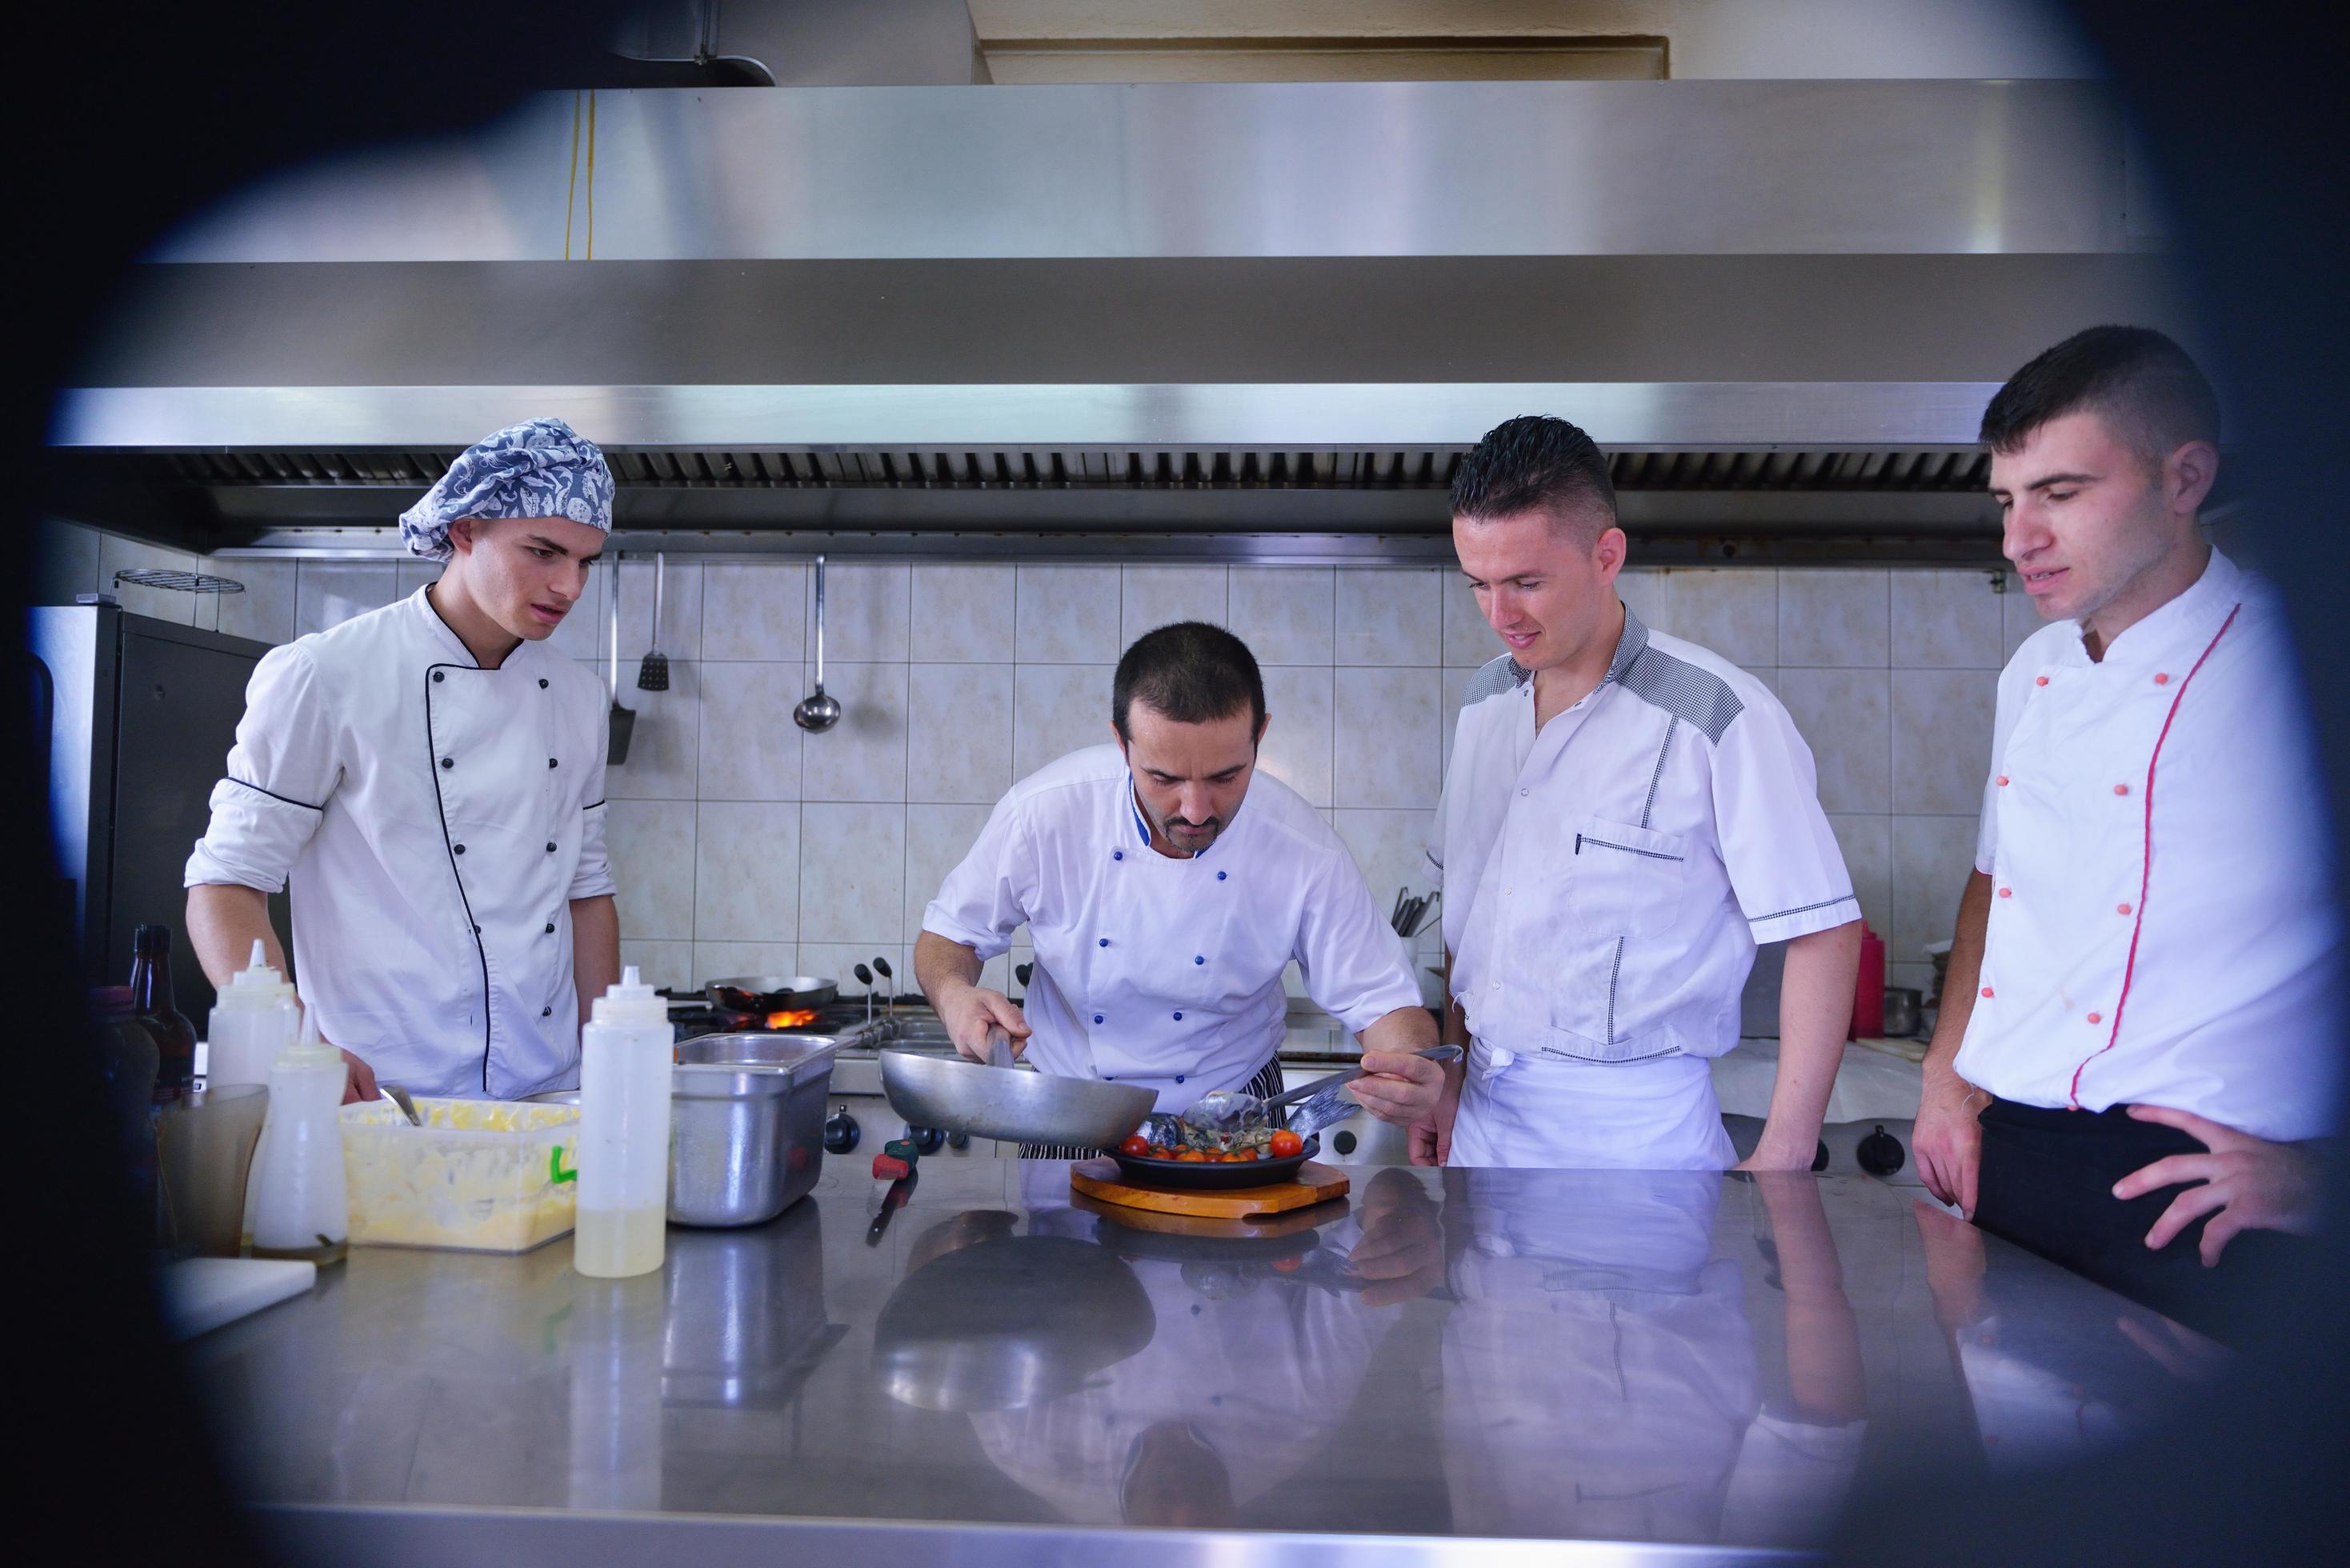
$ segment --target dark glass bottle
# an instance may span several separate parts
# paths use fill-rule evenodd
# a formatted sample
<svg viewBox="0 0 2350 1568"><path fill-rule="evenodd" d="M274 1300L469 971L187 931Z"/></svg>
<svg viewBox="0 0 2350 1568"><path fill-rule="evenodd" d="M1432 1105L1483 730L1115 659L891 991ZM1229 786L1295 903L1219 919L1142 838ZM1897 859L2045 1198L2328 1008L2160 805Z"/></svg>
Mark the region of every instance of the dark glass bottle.
<svg viewBox="0 0 2350 1568"><path fill-rule="evenodd" d="M130 987L99 988L91 996L92 1012L111 1119L135 1213L151 1218L156 1208L156 1083L160 1055L153 1034L138 1018Z"/></svg>
<svg viewBox="0 0 2350 1568"><path fill-rule="evenodd" d="M176 1009L171 969L172 931L168 926L141 924L135 929L133 964L130 982L136 1020L154 1039L159 1054L153 1097L158 1104L186 1097L192 1091L196 1033L192 1022Z"/></svg>

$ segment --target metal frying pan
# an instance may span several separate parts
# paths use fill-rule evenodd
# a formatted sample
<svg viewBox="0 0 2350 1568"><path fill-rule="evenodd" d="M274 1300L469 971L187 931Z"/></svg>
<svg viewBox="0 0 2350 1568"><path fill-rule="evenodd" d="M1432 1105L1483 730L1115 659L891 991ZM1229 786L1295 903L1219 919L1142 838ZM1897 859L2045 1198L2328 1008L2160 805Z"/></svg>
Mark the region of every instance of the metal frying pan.
<svg viewBox="0 0 2350 1568"><path fill-rule="evenodd" d="M1112 1147L1139 1127L1156 1104L1155 1090L1014 1068L1007 1037L1000 1029L991 1035L992 1064L983 1064L951 1057L893 1049L879 1053L884 1087L890 1106L910 1125L1006 1140L1097 1148Z"/></svg>
<svg viewBox="0 0 2350 1568"><path fill-rule="evenodd" d="M715 980L705 983L705 994L714 1007L731 1012L757 1015L820 1008L835 1001L838 987L835 980L806 976L749 976Z"/></svg>

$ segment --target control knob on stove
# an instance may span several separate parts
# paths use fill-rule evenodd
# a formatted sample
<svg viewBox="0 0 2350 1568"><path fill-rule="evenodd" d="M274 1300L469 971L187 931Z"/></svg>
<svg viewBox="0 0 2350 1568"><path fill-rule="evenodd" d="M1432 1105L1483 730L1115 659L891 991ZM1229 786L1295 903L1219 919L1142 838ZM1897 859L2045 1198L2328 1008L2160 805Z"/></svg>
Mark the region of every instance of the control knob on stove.
<svg viewBox="0 0 2350 1568"><path fill-rule="evenodd" d="M1902 1169L1906 1157L1904 1147L1898 1137L1887 1133L1882 1125L1877 1125L1872 1134L1860 1140L1856 1148L1856 1157L1864 1172L1878 1177L1888 1177Z"/></svg>
<svg viewBox="0 0 2350 1568"><path fill-rule="evenodd" d="M861 1127L846 1106L841 1106L823 1126L823 1141L827 1151L835 1154L847 1154L854 1149L861 1138Z"/></svg>
<svg viewBox="0 0 2350 1568"><path fill-rule="evenodd" d="M906 1127L904 1137L913 1143L918 1152L926 1155L936 1152L946 1141L946 1134L942 1129L932 1127L917 1127L910 1124Z"/></svg>

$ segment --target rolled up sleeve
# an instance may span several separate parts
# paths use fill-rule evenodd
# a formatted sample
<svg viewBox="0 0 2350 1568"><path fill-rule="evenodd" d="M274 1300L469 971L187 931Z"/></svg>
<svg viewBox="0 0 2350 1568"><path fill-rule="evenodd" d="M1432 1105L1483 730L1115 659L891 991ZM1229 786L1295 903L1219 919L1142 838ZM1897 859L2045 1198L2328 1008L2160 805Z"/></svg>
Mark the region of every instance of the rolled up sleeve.
<svg viewBox="0 0 2350 1568"><path fill-rule="evenodd" d="M1356 1034L1392 1012L1422 1004L1401 940L1379 917L1367 883L1351 858L1341 850L1326 857L1315 872L1305 899L1294 957L1298 961L1311 1000Z"/></svg>
<svg viewBox="0 0 2350 1568"><path fill-rule="evenodd" d="M966 857L949 875L923 913L922 929L972 949L983 962L1009 950L1011 936L1028 921L1037 890L1036 855L1022 804L1008 796L998 804Z"/></svg>
<svg viewBox="0 0 2350 1568"><path fill-rule="evenodd" d="M1712 793L1718 839L1728 879L1757 944L1780 942L1857 920L1862 914L1841 852L1817 797L1815 767L1811 753L1784 710L1773 703L1749 702L1721 737L1712 769Z"/></svg>
<svg viewBox="0 0 2350 1568"><path fill-rule="evenodd" d="M273 894L284 889L291 868L318 826L327 804L343 774L331 711L313 660L298 644L276 648L260 660L248 684L247 704L227 758L225 774L210 794L210 821L185 867L183 885L240 885Z"/></svg>

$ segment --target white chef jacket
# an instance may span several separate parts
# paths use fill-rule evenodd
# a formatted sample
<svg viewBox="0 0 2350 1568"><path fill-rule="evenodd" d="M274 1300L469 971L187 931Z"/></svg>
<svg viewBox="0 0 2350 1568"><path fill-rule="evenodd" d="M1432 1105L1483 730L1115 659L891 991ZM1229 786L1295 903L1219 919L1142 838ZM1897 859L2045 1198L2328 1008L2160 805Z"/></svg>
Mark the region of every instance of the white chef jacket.
<svg viewBox="0 0 2350 1568"><path fill-rule="evenodd" d="M1459 1163L1703 1166L1731 1163L1704 1061L1736 1046L1742 993L1758 943L1782 941L1858 919L1851 881L1817 798L1813 757L1775 694L1742 670L1695 644L1650 631L1627 607L1620 640L1601 684L1536 732L1533 676L1504 656L1484 667L1467 688L1425 869L1444 889L1444 939L1453 955L1452 985L1474 1039L1454 1155ZM1518 1109L1505 1127L1478 1108L1515 1099Z"/></svg>
<svg viewBox="0 0 2350 1568"><path fill-rule="evenodd" d="M1205 852L1172 858L1153 850L1122 753L1109 743L1067 754L1014 786L924 913L923 928L993 959L1026 923L1035 955L1024 1006L1034 1032L1025 1056L1045 1072L1145 1085L1159 1092L1159 1110L1179 1112L1206 1092L1242 1086L1275 1054L1286 1007L1281 971L1295 958L1315 1002L1356 1033L1392 1011L1422 1005L1400 941L1382 919L1345 845L1313 808L1279 780L1257 772L1231 823Z"/></svg>
<svg viewBox="0 0 2350 1568"><path fill-rule="evenodd" d="M212 820L186 866L185 884L235 884L272 893L291 884L294 961L305 1003L317 1010L324 1036L417 1093L512 1098L576 1081L578 1032L569 900L614 893L604 842L605 694L591 673L539 642L523 641L496 670L482 669L421 591L402 601L274 649L256 666L224 776L211 794Z"/></svg>
<svg viewBox="0 0 2350 1568"><path fill-rule="evenodd" d="M1984 964L1955 1070L1989 1093L2023 1105L2096 1110L2135 1102L2180 1108L2272 1140L2303 1139L2327 1132L2334 1074L2341 930L2332 898L2332 853L2320 781L2282 612L2270 588L2216 552L2194 586L2115 639L2100 662L2089 659L2079 624L2059 621L2025 640L2002 675L1975 867L1993 879Z"/></svg>
<svg viewBox="0 0 2350 1568"><path fill-rule="evenodd" d="M1505 1197L1484 1190L1492 1179L1471 1170L1448 1186L1447 1233L1463 1237L1447 1277L1457 1303L1443 1322L1441 1404L1455 1531L1463 1533L1815 1547L1829 1535L1856 1468L1866 1422L1823 1426L1767 1409L1762 1397L1741 1263L1712 1253L1723 1178L1712 1172L1552 1171L1515 1177Z"/></svg>

